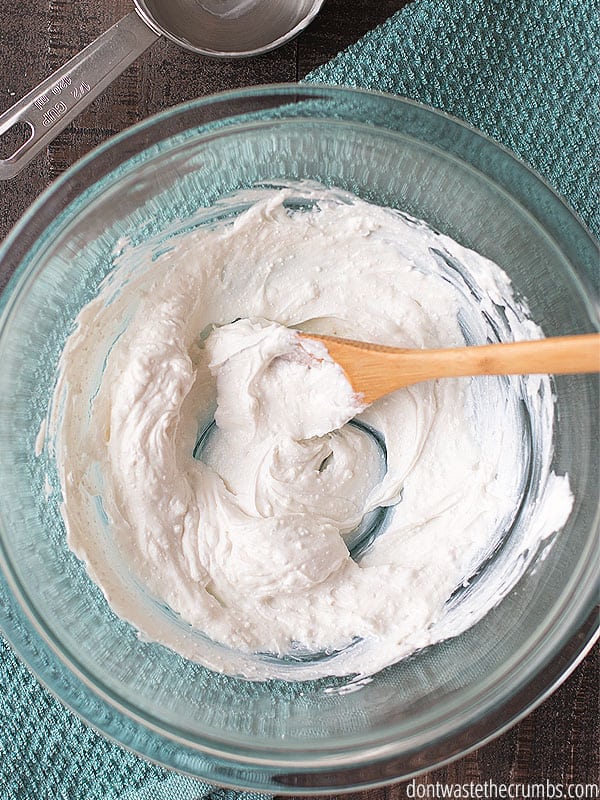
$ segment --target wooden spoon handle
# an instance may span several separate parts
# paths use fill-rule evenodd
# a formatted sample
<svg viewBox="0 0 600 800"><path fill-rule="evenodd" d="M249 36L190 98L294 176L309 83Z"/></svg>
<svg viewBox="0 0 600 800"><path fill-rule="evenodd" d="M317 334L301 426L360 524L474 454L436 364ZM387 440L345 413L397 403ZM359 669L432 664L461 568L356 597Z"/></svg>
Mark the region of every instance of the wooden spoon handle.
<svg viewBox="0 0 600 800"><path fill-rule="evenodd" d="M431 373L431 377L453 377L471 375L498 375L543 373L566 374L600 371L600 334L589 334L542 339L538 340L456 348L422 351L421 357Z"/></svg>
<svg viewBox="0 0 600 800"><path fill-rule="evenodd" d="M325 336L315 336L326 345L330 355L342 368L355 391L363 395L365 402L370 403L397 389L431 379L465 376L549 373L558 374L593 372L600 371L600 334L587 334L520 342L438 349L401 349Z"/></svg>

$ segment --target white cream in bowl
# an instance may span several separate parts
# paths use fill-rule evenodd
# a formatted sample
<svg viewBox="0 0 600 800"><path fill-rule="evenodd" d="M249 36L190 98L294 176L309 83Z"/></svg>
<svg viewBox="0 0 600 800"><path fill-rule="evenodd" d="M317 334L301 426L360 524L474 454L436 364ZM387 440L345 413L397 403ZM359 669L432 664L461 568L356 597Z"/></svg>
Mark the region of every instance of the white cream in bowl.
<svg viewBox="0 0 600 800"><path fill-rule="evenodd" d="M403 347L440 347L542 336L500 267L400 212L374 206L341 191L304 183L248 190L221 201L216 217L200 209L197 221L138 247L126 245L95 299L82 309L62 354L49 428L61 484L68 541L117 613L152 638L212 668L240 673L240 654L247 656L242 672L249 678L369 675L418 649L459 633L478 621L509 592L532 562L541 542L562 527L573 505L567 477L552 473L553 398L548 377L455 379L426 383L400 390L366 409L322 350L299 346L296 328ZM148 613L111 564L117 553L139 587L222 648L207 648L199 636L175 636L159 612Z"/></svg>

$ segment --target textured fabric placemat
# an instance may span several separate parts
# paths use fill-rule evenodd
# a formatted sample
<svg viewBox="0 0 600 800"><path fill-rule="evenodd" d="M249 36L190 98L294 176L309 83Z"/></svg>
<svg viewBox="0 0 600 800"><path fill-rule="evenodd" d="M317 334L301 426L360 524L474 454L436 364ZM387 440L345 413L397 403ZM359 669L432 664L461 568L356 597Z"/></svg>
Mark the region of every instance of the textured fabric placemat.
<svg viewBox="0 0 600 800"><path fill-rule="evenodd" d="M600 5L594 0L416 0L351 47L307 76L307 80L372 89L402 95L435 107L467 121L513 151L537 171L563 196L597 237L600 232L600 205L598 201L598 165L600 134Z"/></svg>
<svg viewBox="0 0 600 800"><path fill-rule="evenodd" d="M307 76L307 80L376 89L410 97L461 117L508 147L535 168L561 193L597 235L600 231L600 212L596 195L600 122L598 108L599 86L598 66L599 14L592 0L417 0L327 64ZM258 794L227 791L162 770L107 741L91 730L43 689L0 638L0 797L4 800L195 800L257 800Z"/></svg>
<svg viewBox="0 0 600 800"><path fill-rule="evenodd" d="M268 795L222 789L163 769L127 751L99 735L68 710L43 688L15 655L0 635L0 800L264 800ZM0 580L0 604L6 600L5 590Z"/></svg>

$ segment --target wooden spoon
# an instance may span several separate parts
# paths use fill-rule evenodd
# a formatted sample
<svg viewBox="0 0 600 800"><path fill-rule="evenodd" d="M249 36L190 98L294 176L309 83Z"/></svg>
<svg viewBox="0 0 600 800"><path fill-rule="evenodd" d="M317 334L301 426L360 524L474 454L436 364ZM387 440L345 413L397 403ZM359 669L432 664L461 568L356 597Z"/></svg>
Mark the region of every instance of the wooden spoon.
<svg viewBox="0 0 600 800"><path fill-rule="evenodd" d="M397 389L423 381L445 377L547 373L562 374L583 373L600 371L600 334L576 335L528 341L443 349L402 349L304 332L299 335L322 342L331 356L342 368L355 392L362 395L366 403L370 403Z"/></svg>

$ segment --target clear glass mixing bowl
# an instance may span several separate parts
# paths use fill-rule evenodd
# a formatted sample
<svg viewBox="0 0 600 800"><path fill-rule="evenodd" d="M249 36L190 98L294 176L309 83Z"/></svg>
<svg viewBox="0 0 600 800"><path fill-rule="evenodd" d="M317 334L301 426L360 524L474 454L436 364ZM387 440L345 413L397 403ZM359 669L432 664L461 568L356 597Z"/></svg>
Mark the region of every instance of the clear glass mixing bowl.
<svg viewBox="0 0 600 800"><path fill-rule="evenodd" d="M492 737L539 702L572 669L594 638L597 579L599 397L597 376L561 377L554 382L557 401L554 470L569 475L576 503L564 531L543 551L511 593L479 623L458 637L425 650L380 673L360 686L334 679L308 683L252 682L215 674L161 646L139 640L133 628L116 618L66 544L56 492L46 495L46 457L35 457L36 440L54 383L57 360L74 317L111 267L111 255L123 235L140 242L234 189L276 179L311 179L346 189L372 202L404 209L502 265L548 336L591 331L600 327L593 280L598 265L594 242L577 218L545 184L512 155L462 123L418 104L379 94L310 86L279 86L233 92L174 108L137 126L99 148L60 178L23 217L0 251L0 270L14 273L3 295L0 323L0 563L3 575L0 623L8 639L45 684L83 718L124 745L167 766L232 786L298 793L366 786L409 776L450 759Z"/></svg>

